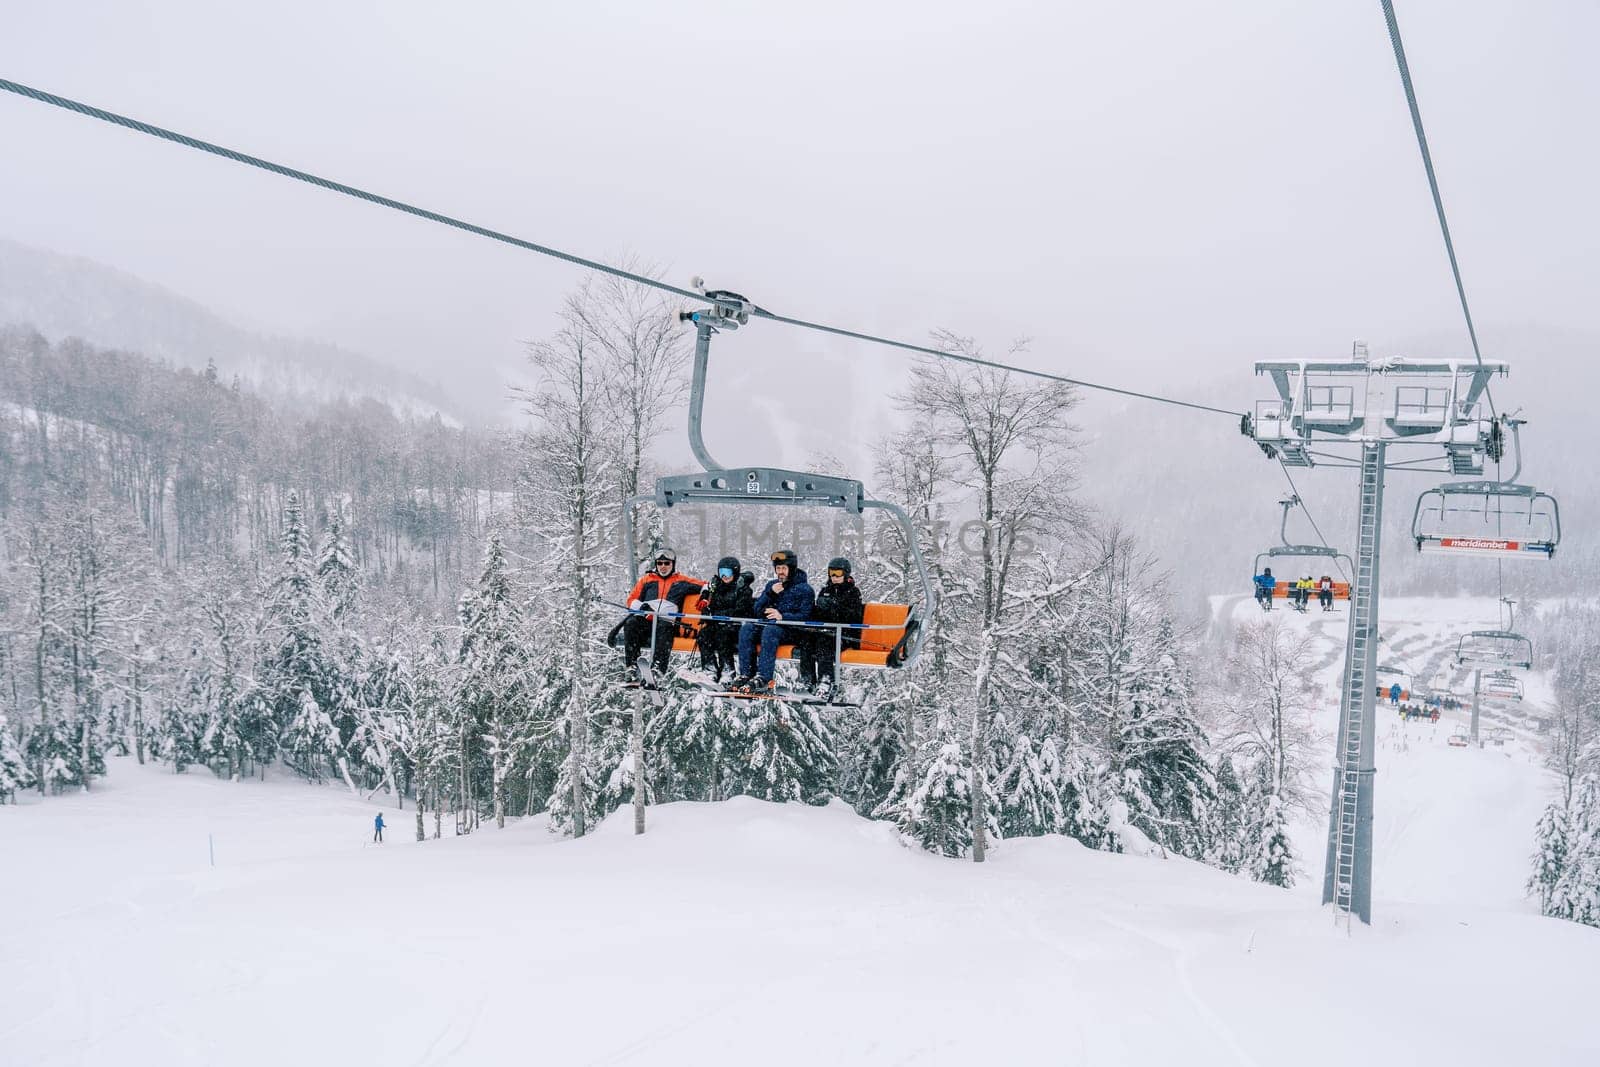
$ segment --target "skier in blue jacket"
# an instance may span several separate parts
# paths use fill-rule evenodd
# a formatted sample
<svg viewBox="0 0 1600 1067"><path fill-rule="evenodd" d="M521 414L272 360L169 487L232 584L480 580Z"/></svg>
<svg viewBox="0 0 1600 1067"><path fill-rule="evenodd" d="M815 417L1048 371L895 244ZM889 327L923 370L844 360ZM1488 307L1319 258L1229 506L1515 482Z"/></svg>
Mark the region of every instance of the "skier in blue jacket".
<svg viewBox="0 0 1600 1067"><path fill-rule="evenodd" d="M783 548L771 554L774 576L754 603L754 613L761 622L746 622L741 626L738 644L739 675L729 689L744 692L760 692L771 688L778 646L786 640L793 644L803 633L803 628L785 628L780 623L809 620L816 597L804 571L799 569L796 552Z"/></svg>
<svg viewBox="0 0 1600 1067"><path fill-rule="evenodd" d="M1254 576L1255 594L1257 600L1266 611L1271 611L1272 599L1276 584L1276 580L1269 567L1264 569L1262 574Z"/></svg>
<svg viewBox="0 0 1600 1067"><path fill-rule="evenodd" d="M375 817L374 826L374 841L381 844L383 840L382 834L385 826L382 814L380 811Z"/></svg>

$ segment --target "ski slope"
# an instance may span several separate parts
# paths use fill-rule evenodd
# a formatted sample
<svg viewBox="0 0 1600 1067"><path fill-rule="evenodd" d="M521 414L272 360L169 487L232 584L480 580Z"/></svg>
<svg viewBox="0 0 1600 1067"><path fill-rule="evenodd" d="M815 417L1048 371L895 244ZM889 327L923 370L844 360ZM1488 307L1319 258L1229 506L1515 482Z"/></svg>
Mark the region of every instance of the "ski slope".
<svg viewBox="0 0 1600 1067"><path fill-rule="evenodd" d="M1402 720L1384 701L1377 709L1373 879L1375 899L1537 912L1524 896L1534 824L1558 785L1543 767L1536 722L1548 699L1548 685L1536 674L1526 676L1528 699L1514 710L1480 708L1480 734L1505 731L1506 744L1453 749L1446 742L1450 735L1470 728L1470 708L1442 712L1439 723ZM1471 696L1471 675L1453 667L1457 639L1464 630L1498 628L1498 602L1492 598L1387 598L1381 603L1378 663L1403 669L1410 683ZM1324 698L1311 724L1321 735L1326 758L1319 762L1315 781L1331 797L1333 737L1337 727L1348 605L1325 615L1315 605L1303 615L1279 605L1266 617L1249 597L1220 597L1213 600L1217 623L1228 629L1267 618L1277 625L1305 630L1312 636L1311 673ZM1291 828L1306 887L1320 889L1327 828L1326 805L1315 817L1303 817Z"/></svg>
<svg viewBox="0 0 1600 1067"><path fill-rule="evenodd" d="M924 855L839 804L822 809L745 800L652 808L650 833L635 839L627 810L575 843L550 836L539 818L464 838L413 843L411 813L387 812L389 844L369 844L373 807L336 788L288 780L230 783L121 760L95 792L0 809L0 917L0 1061L9 1064L559 1063L1346 1063L1353 1047L1368 1064L1592 1064L1600 1023L1587 1007L1600 954L1600 931L1539 918L1507 895L1512 878L1490 879L1497 891L1432 894L1454 880L1421 877L1431 864L1471 868L1433 836L1439 816L1416 804L1384 831L1380 864L1410 849L1409 875L1381 882L1374 927L1346 935L1316 903L1315 887L1276 891L1184 861L1094 853L1065 838L1006 841L984 867ZM1451 779L1441 751L1392 787Z"/></svg>
<svg viewBox="0 0 1600 1067"><path fill-rule="evenodd" d="M1347 1064L1354 1050L1371 1064L1593 1064L1600 1040L1590 989L1600 963L1600 931L1540 918L1523 895L1533 824L1554 787L1520 727L1505 747L1449 748L1456 718L1404 725L1385 711L1379 721L1374 924L1347 934L1318 903L1325 822L1308 816L1295 832L1302 879L1290 892L1256 885L1186 861L1097 853L1062 838L1005 841L984 867L925 855L840 804L821 809L744 800L651 808L649 834L635 839L628 810L580 842L555 838L538 818L460 838L415 843L413 814L386 808L389 843L369 843L376 804L286 777L235 784L118 759L94 792L0 808L0 1064L561 1063L820 1063ZM1464 602L1386 604L1383 647L1418 671L1457 630ZM1319 635L1313 663L1330 699L1314 713L1330 736L1335 723L1344 616L1274 616ZM1257 618L1253 603L1220 602L1225 625Z"/></svg>

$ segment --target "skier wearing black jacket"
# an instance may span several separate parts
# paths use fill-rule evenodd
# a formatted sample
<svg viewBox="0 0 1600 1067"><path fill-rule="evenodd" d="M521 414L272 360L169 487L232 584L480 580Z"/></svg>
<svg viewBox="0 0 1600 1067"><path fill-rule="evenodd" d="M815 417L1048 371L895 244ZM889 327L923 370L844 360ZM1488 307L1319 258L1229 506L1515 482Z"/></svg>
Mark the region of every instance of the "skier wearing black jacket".
<svg viewBox="0 0 1600 1067"><path fill-rule="evenodd" d="M810 619L814 622L845 624L860 624L865 616L863 599L853 579L851 563L844 557L835 557L828 562L826 581L817 595ZM801 660L800 669L802 681L824 699L831 699L833 695L835 660L835 632L832 628L808 630L806 640L800 649ZM844 629L841 634L840 649L853 649L860 647L862 630Z"/></svg>
<svg viewBox="0 0 1600 1067"><path fill-rule="evenodd" d="M702 593L702 614L750 620L755 617L752 591L755 575L741 570L741 564L737 558L730 556L719 560L716 575ZM736 670L739 623L706 621L702 623L699 631L698 642L703 668L712 673L714 682L720 683L725 673L731 675Z"/></svg>

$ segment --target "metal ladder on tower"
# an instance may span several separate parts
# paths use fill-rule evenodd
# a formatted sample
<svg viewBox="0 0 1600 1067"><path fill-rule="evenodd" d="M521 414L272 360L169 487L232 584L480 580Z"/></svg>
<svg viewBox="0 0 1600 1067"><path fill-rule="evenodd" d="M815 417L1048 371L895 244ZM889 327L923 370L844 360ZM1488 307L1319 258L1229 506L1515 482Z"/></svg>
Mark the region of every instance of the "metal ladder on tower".
<svg viewBox="0 0 1600 1067"><path fill-rule="evenodd" d="M1334 902L1336 909L1348 919L1352 909L1355 884L1363 735L1368 700L1373 699L1370 665L1373 660L1372 642L1376 639L1376 577L1383 466L1382 449L1369 447L1363 450L1360 489L1360 517L1355 581L1351 599L1352 613L1345 698L1347 711L1339 747L1339 787L1336 805Z"/></svg>

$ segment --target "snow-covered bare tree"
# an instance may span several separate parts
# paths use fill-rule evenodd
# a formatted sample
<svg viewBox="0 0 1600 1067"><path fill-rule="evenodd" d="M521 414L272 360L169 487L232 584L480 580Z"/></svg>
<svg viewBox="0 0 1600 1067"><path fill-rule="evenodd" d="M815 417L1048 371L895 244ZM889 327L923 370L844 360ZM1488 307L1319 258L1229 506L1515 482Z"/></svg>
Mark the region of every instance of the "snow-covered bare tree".
<svg viewBox="0 0 1600 1067"><path fill-rule="evenodd" d="M972 651L970 696L967 703L971 856L976 863L985 860L991 815L986 806L993 789L987 775L988 728L993 711L994 677L1002 648L1019 640L1022 623L1018 591L1012 584L1014 564L1028 553L1047 528L1057 530L1074 518L1069 495L1074 485L1072 427L1068 416L1077 399L1073 387L948 360L930 360L915 367L910 386L897 400L930 443L948 458L953 482L965 491L978 521L978 566L957 586L945 590L953 608L968 615ZM970 339L942 332L935 341L942 348L965 357L982 358L982 350Z"/></svg>
<svg viewBox="0 0 1600 1067"><path fill-rule="evenodd" d="M1270 791L1281 797L1287 810L1316 815L1322 802L1310 777L1316 753L1316 735L1312 724L1322 698L1311 682L1312 639L1308 631L1270 619L1245 624L1236 633L1224 667L1224 681L1216 714L1220 726L1219 747L1252 763L1265 762Z"/></svg>
<svg viewBox="0 0 1600 1067"><path fill-rule="evenodd" d="M611 428L601 372L602 354L570 306L555 337L530 345L530 360L540 378L528 401L528 410L539 422L524 440L519 476L521 525L531 538L549 599L539 618L539 629L561 653L558 687L566 695L560 731L566 742L550 807L552 826L582 837L598 813L600 776L591 748L594 713L604 697L598 684L603 660L595 598L608 590L607 574L615 567L614 547L606 535L606 521L617 513L617 439Z"/></svg>

